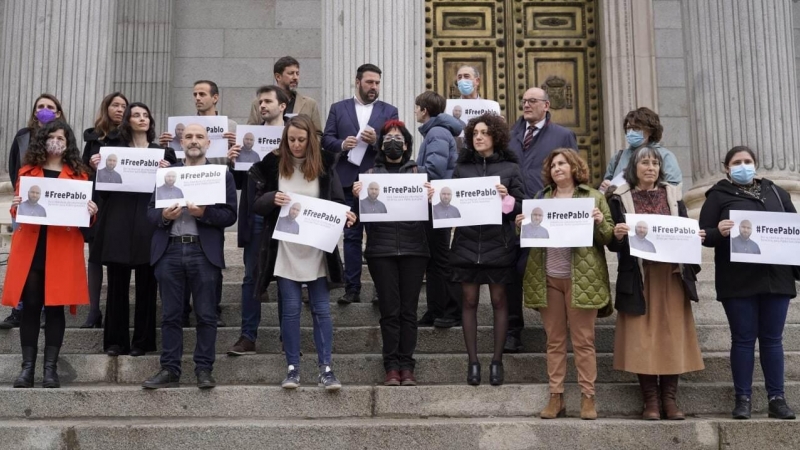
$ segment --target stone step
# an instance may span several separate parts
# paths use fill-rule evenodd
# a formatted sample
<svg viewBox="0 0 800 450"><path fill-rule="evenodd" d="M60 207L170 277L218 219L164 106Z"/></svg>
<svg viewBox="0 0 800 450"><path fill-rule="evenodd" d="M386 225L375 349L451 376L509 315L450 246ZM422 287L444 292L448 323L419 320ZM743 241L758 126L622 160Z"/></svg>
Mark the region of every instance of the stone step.
<svg viewBox="0 0 800 450"><path fill-rule="evenodd" d="M378 325L366 327L333 328L333 353L342 354L369 353L381 353L381 333ZM430 327L418 329L417 353L465 353L462 328L438 329ZM102 353L103 329L78 329L72 328L66 330L62 353ZM701 351L728 351L730 347L730 333L727 325L701 325L696 328ZM546 338L543 328L532 326L524 329L522 335L523 346L527 352L545 352ZM258 348L262 353L279 353L280 347L278 327L260 327L259 331ZM613 352L615 325L597 325L595 336L597 352ZM216 347L217 354L225 353L240 338L240 329L232 327L218 329ZM785 327L783 343L785 351L800 351L800 324L790 324ZM6 339L0 340L0 354L19 353L19 328L2 332ZM481 326L478 330L478 352L492 352L493 328L489 326ZM308 352L314 350L312 328L301 328L301 350ZM184 332L184 348L194 349L196 335L194 328L186 328ZM39 347L43 349L44 333L40 333ZM157 330L158 345L160 345L160 330Z"/></svg>
<svg viewBox="0 0 800 450"><path fill-rule="evenodd" d="M531 417L545 407L550 396L547 384L508 384L496 387L485 384L480 386L452 385L401 387L346 385L339 391L332 393L314 385L288 392L277 386L221 386L209 391L201 391L188 382L181 388L148 391L136 386L115 386L99 385L66 387L59 389L26 389L0 388L0 417L5 419L106 418L220 418L243 417L264 419L303 418L307 419L377 417L391 418L458 417ZM728 414L732 408L733 388L730 383L687 383L680 388L679 405L688 416ZM597 388L597 412L602 417L638 416L641 412L642 404L639 384L599 384ZM565 395L568 413L574 417L579 410L580 396L577 384L567 384ZM763 387L753 386L753 413L762 414L768 405ZM800 398L800 382L788 382L786 386L786 395L789 400Z"/></svg>
<svg viewBox="0 0 800 450"><path fill-rule="evenodd" d="M159 356L154 354L136 358L127 356L113 358L98 354L65 354L60 357L59 372L62 383L66 386L97 383L139 384L159 369ZM282 354L259 354L237 357L218 355L214 368L214 375L218 382L225 385L250 384L278 385L286 375L286 360ZM465 354L417 354L415 375L421 385L440 384L465 384L468 359ZM337 376L345 384L368 385L383 384L384 372L381 354L338 354L333 356L333 366ZM546 357L543 353L504 354L505 379L507 383L547 383ZM682 384L712 382L731 382L728 352L706 352L704 356L705 370L682 375ZM597 356L598 383L637 383L635 374L613 370L613 354L600 352ZM0 386L10 384L19 374L21 359L20 355L0 355ZM307 384L312 382L317 371L316 352L305 353L301 360L302 379ZM800 352L785 352L786 380L800 380ZM187 383L194 383L193 366L190 348L183 360L183 380ZM488 381L489 362L493 356L489 353L480 354L484 381ZM577 382L573 356L568 354L567 382ZM756 364L754 378L758 383L764 379L760 367ZM40 357L36 372L38 384L42 374Z"/></svg>
<svg viewBox="0 0 800 450"><path fill-rule="evenodd" d="M301 419L274 419L267 421L245 417L210 419L181 418L95 419L6 420L0 426L6 450L55 449L114 450L166 448L176 450L197 450L231 448L242 450L286 449L289 441L293 448L342 450L395 448L399 442L406 448L448 450L517 450L533 448L542 450L588 449L642 450L653 449L692 450L749 450L755 448L768 448L772 450L795 449L800 447L800 422L771 420L760 418L747 421L734 421L718 417L691 418L685 421L645 421L626 419L601 419L594 421L567 419L548 421L526 417L502 418L361 418L305 420Z"/></svg>

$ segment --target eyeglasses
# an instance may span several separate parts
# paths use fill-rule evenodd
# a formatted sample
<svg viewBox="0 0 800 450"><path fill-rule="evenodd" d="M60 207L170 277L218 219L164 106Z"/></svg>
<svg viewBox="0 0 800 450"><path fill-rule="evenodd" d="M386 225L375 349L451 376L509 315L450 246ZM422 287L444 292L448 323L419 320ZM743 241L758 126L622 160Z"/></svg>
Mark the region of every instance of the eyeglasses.
<svg viewBox="0 0 800 450"><path fill-rule="evenodd" d="M386 142L391 141L404 142L404 137L400 135L388 135L384 136L383 141Z"/></svg>
<svg viewBox="0 0 800 450"><path fill-rule="evenodd" d="M533 98L527 99L523 98L522 101L522 105L530 104L532 106L536 104L538 102L546 102L549 100Z"/></svg>

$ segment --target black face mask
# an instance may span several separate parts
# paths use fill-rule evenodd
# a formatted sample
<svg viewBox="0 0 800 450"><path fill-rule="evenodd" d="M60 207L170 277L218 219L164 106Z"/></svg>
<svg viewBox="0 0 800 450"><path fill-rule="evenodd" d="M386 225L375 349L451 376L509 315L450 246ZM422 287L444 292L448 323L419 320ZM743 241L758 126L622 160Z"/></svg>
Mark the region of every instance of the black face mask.
<svg viewBox="0 0 800 450"><path fill-rule="evenodd" d="M383 151L388 159L392 160L396 160L400 159L405 151L403 147L404 143L397 141L388 141L383 144Z"/></svg>

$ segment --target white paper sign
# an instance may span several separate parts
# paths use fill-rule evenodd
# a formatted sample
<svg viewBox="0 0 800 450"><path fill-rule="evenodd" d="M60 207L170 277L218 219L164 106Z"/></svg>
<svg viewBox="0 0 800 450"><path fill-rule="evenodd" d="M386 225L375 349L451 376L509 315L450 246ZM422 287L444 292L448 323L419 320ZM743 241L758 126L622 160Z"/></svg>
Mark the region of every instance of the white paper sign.
<svg viewBox="0 0 800 450"><path fill-rule="evenodd" d="M99 191L111 191L152 193L155 185L156 175L160 162L164 157L165 150L163 149L118 147L101 147L100 152L101 158L98 168L95 181L95 188Z"/></svg>
<svg viewBox="0 0 800 450"><path fill-rule="evenodd" d="M626 222L630 229L628 237L631 256L658 262L701 264L701 239L699 233L698 220L668 215L648 214L625 214Z"/></svg>
<svg viewBox="0 0 800 450"><path fill-rule="evenodd" d="M227 140L221 136L228 131L228 120L227 116L174 116L168 118L168 127L167 131L173 135L173 140L169 146L175 150L177 158L181 159L185 158L185 154L180 143L185 127L191 124L198 124L206 127L211 142L206 154L206 158L222 157L226 157L228 148Z"/></svg>
<svg viewBox="0 0 800 450"><path fill-rule="evenodd" d="M187 200L199 206L226 203L226 175L228 168L223 165L214 165L208 164L195 166L177 166L157 169L156 178L156 186L155 190L156 202L156 208L166 208L176 203L185 207Z"/></svg>
<svg viewBox="0 0 800 450"><path fill-rule="evenodd" d="M369 145L369 144L362 140L362 134L365 130L374 131L374 128L367 124L363 129L360 130L357 137L358 141L356 147L350 150L347 155L348 161L349 162L357 166L360 166Z"/></svg>
<svg viewBox="0 0 800 450"><path fill-rule="evenodd" d="M345 212L350 211L350 207L334 202L287 192L291 200L289 204L282 207L272 237L274 239L306 245L331 253L337 245L347 220Z"/></svg>
<svg viewBox="0 0 800 450"><path fill-rule="evenodd" d="M731 257L731 262L743 262L767 264L800 265L800 215L795 213L752 211L730 211L730 220L735 221L730 233Z"/></svg>
<svg viewBox="0 0 800 450"><path fill-rule="evenodd" d="M445 113L449 114L463 122L465 126L471 119L488 112L492 112L501 115L500 106L498 102L492 100L478 99L448 99L446 105Z"/></svg>
<svg viewBox="0 0 800 450"><path fill-rule="evenodd" d="M88 227L90 223L90 216L88 212L88 203L92 197L92 182L88 181L56 178L32 177L20 177L20 195L23 200L17 209L16 222L32 224L62 226Z"/></svg>
<svg viewBox="0 0 800 450"><path fill-rule="evenodd" d="M265 126L243 125L237 127L236 136L236 144L242 146L234 166L234 170L241 171L249 170L253 163L259 162L270 152L277 148L280 144L284 127L282 126Z"/></svg>
<svg viewBox="0 0 800 450"><path fill-rule="evenodd" d="M550 248L583 247L591 246L593 242L594 224L592 217L595 201L591 198L569 198L565 199L545 199L523 200L523 213L526 217L522 222L520 234L520 247L546 247Z"/></svg>
<svg viewBox="0 0 800 450"><path fill-rule="evenodd" d="M478 225L498 225L502 223L502 200L495 186L500 183L500 176L438 180L432 180L431 185L435 190L432 201L433 228L445 228Z"/></svg>
<svg viewBox="0 0 800 450"><path fill-rule="evenodd" d="M359 221L364 222L413 221L427 221L429 215L428 210L427 189L423 186L427 179L427 174L359 174L359 180L363 185L359 197Z"/></svg>

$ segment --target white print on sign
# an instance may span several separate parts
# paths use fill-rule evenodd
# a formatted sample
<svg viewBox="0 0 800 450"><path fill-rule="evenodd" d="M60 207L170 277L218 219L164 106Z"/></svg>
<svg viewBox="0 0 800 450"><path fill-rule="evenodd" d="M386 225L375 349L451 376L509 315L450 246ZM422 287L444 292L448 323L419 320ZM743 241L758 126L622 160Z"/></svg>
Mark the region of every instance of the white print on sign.
<svg viewBox="0 0 800 450"><path fill-rule="evenodd" d="M226 203L226 175L228 170L227 166L206 164L197 166L175 166L157 169L156 178L156 186L155 190L156 208L164 208L169 207L177 203L181 206L186 206L187 201L199 206Z"/></svg>
<svg viewBox="0 0 800 450"><path fill-rule="evenodd" d="M23 198L16 211L16 222L24 224L34 224L54 226L65 226L88 227L90 223L90 215L88 211L88 203L92 197L92 189L93 183L89 181L56 178L34 177L19 177L19 196Z"/></svg>
<svg viewBox="0 0 800 450"><path fill-rule="evenodd" d="M626 223L630 228L628 239L631 256L658 262L697 264L701 264L701 239L697 220L669 215L647 214L625 214Z"/></svg>
<svg viewBox="0 0 800 450"><path fill-rule="evenodd" d="M181 145L180 139L183 135L185 128L191 124L197 124L205 127L211 142L206 154L206 158L226 157L228 148L227 140L221 136L228 131L228 120L227 116L175 116L168 118L168 126L167 131L173 135L173 140L170 146L175 150L176 156L179 160L185 158L185 153Z"/></svg>
<svg viewBox="0 0 800 450"><path fill-rule="evenodd" d="M242 146L240 150L234 166L234 170L241 171L249 170L253 163L259 162L270 152L276 149L280 144L284 127L282 126L265 126L243 125L237 127L236 136L236 144Z"/></svg>
<svg viewBox="0 0 800 450"><path fill-rule="evenodd" d="M430 182L435 191L432 200L433 228L444 228L479 225L498 225L502 223L502 199L496 187L500 182L500 176L439 180L434 180Z"/></svg>
<svg viewBox="0 0 800 450"><path fill-rule="evenodd" d="M448 99L446 105L445 113L451 115L462 122L465 126L471 119L479 116L485 113L490 112L501 115L500 106L498 102L492 100L478 99Z"/></svg>
<svg viewBox="0 0 800 450"><path fill-rule="evenodd" d="M800 266L800 214L787 212L739 211L730 211L730 219L735 223L730 233L731 262L741 262Z"/></svg>
<svg viewBox="0 0 800 450"><path fill-rule="evenodd" d="M361 129L358 134L357 139L358 141L356 147L349 151L347 157L349 162L359 167L362 162L369 144L363 141L362 137L362 133L366 130L370 131L374 131L374 128L369 125L366 125L365 128Z"/></svg>
<svg viewBox="0 0 800 450"><path fill-rule="evenodd" d="M339 240L347 221L346 214L351 209L347 205L293 193L286 192L291 200L288 205L282 207L272 237L273 239L310 246L329 253L333 251Z"/></svg>
<svg viewBox="0 0 800 450"><path fill-rule="evenodd" d="M160 162L164 157L165 149L118 147L102 147L99 153L101 157L95 179L95 188L99 191L107 191L152 193L155 186L156 175Z"/></svg>
<svg viewBox="0 0 800 450"><path fill-rule="evenodd" d="M427 197L427 189L423 186L427 179L427 174L360 174L359 179L362 183L362 187L359 197L359 206L358 213L360 222L428 221L429 207Z"/></svg>
<svg viewBox="0 0 800 450"><path fill-rule="evenodd" d="M529 199L523 200L522 210L525 217L520 228L520 247L544 247L551 248L584 247L591 246L593 242L594 224L592 213L596 202L591 198L569 198L565 199Z"/></svg>

